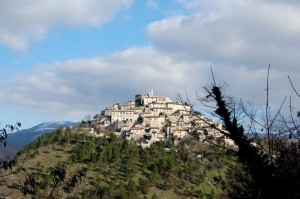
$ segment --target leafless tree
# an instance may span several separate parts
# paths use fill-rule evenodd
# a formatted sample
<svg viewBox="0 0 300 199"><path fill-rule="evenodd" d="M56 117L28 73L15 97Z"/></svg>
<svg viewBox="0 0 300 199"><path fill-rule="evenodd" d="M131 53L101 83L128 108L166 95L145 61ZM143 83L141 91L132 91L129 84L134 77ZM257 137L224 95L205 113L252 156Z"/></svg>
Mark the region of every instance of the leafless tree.
<svg viewBox="0 0 300 199"><path fill-rule="evenodd" d="M232 97L224 95L224 85L217 85L212 71L212 83L204 87L206 97L197 97L197 99L206 109L210 109L213 116L218 118L225 128L220 128L211 124L211 128L215 129L222 135L234 141L237 150L230 150L227 146L215 144L226 149L236 156L241 166L234 169L228 172L228 182L227 187L229 194L232 198L300 198L300 192L297 187L300 185L300 153L298 145L287 141L294 137L297 142L299 130L299 121L294 115L292 109L291 96L290 99L290 117L287 118L283 116L283 106L286 102L287 97L283 97L283 101L276 111L271 111L270 102L270 92L269 86L270 65L267 70L266 87L266 102L264 110L260 112L264 117L257 117L257 111L252 108L248 108L242 100L238 100L238 104ZM255 141L245 134L247 132L256 135ZM300 97L293 84L289 76L288 78L291 85L298 97ZM287 133L290 133L288 137L283 136ZM195 116L199 115L194 109ZM260 130L261 137L257 136ZM199 118L206 122L200 115Z"/></svg>

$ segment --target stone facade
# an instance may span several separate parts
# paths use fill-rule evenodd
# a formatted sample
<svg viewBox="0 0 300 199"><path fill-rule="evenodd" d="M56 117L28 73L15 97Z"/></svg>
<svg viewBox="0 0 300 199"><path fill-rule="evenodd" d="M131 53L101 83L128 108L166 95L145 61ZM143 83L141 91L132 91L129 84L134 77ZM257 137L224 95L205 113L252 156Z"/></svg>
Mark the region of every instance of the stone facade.
<svg viewBox="0 0 300 199"><path fill-rule="evenodd" d="M91 123L95 128L112 127L119 134L123 134L129 140L140 141L146 146L154 142L168 139L171 137L178 140L184 139L188 137L193 133L199 134L199 140L205 140L208 138L213 137L219 140L227 141L214 127L222 129L222 125L217 123L210 119L206 118L200 114L191 112L191 108L187 103L173 102L169 97L155 96L153 89L150 89L148 94L144 95L135 95L135 101L130 101L126 104L117 103L110 107L105 108L100 114L95 115Z"/></svg>

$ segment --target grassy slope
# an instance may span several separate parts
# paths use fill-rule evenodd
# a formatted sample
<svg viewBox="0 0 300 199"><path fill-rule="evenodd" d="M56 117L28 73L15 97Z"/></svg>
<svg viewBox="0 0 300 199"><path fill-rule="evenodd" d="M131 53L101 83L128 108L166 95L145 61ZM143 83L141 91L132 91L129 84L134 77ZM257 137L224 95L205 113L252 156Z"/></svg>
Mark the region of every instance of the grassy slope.
<svg viewBox="0 0 300 199"><path fill-rule="evenodd" d="M221 156L209 156L206 158L200 159L195 156L198 154L202 154L208 150L207 146L194 141L190 142L189 147L175 147L170 144L166 147L172 148L169 153L164 150L165 146L160 144L154 145L149 149L142 149L135 145L113 137L110 139L96 139L72 132L70 129L65 130L59 129L50 134L45 135L28 146L23 151L17 158L17 165L13 170L21 166L24 170L16 174L10 175L5 179L9 185L23 184L28 173L36 173L36 179L39 185L34 189L34 195L38 198L46 198L51 192L53 183L50 174L50 169L59 164L64 164L67 170L66 181L60 185L54 193L55 198L149 198L168 198L172 199L179 198L224 198L226 194L221 188L221 183L215 180L223 176L225 171L224 160ZM87 174L85 179L75 187L68 189L66 182L75 171L83 167L87 168ZM12 188L8 190L5 186L1 188L3 194L12 192L11 198L23 198L24 196L17 190ZM31 194L26 196L31 199Z"/></svg>

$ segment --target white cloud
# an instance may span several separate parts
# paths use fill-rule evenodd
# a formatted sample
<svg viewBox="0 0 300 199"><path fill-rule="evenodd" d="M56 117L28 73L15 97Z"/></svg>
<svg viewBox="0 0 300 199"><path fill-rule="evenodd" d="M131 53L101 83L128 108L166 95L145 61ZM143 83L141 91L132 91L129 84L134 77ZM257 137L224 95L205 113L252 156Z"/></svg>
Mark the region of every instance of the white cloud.
<svg viewBox="0 0 300 199"><path fill-rule="evenodd" d="M113 1L99 0L87 0L83 1L79 0L70 0L66 1L54 0L49 1L27 0L17 1L19 0L12 0L8 1L0 0L0 42L8 47L18 50L25 50L28 44L28 40L37 40L42 39L50 28L57 27L73 27L92 26L100 26L111 19L116 12L121 8L130 5L133 0L117 0Z"/></svg>
<svg viewBox="0 0 300 199"><path fill-rule="evenodd" d="M287 79L287 74L291 74L296 82L300 81L300 73L299 69L300 59L300 17L300 5L299 1L239 0L177 0L192 13L188 15L178 15L154 22L148 25L147 32L149 38L154 46L161 51L171 56L178 61L184 61L192 63L205 61L212 64L216 73L220 79L229 84L230 92L236 96L248 99L253 99L260 104L264 104L265 97L266 73L268 64L271 64L271 74L270 78L273 103L279 105L283 97L293 93ZM195 69L195 73L203 72Z"/></svg>
<svg viewBox="0 0 300 199"><path fill-rule="evenodd" d="M4 107L26 107L37 115L48 115L52 117L64 118L70 120L80 120L86 115L99 113L104 108L118 102L125 102L134 99L134 95L139 93L144 94L152 87L157 95L161 95L168 96L175 100L178 93L185 95L186 91L190 97L192 102L195 102L195 90L198 90L200 95L204 97L202 87L211 81L210 67L210 63L203 61L180 60L150 47L140 47L138 48L132 48L103 57L98 57L90 59L77 59L45 65L41 65L34 68L29 72L16 75L5 82L0 82L1 89L0 96L0 105ZM241 65L239 67L221 64L215 72L216 80L222 83L226 82L229 87L228 93L232 94L237 97L253 100L258 104L264 105L265 93L266 69L260 69L253 70ZM272 106L275 107L279 105L284 96L288 95L293 92L288 84L287 77L277 70L272 70L270 78ZM298 72L292 75L296 83L300 81L300 76Z"/></svg>
<svg viewBox="0 0 300 199"><path fill-rule="evenodd" d="M147 7L155 10L156 8L157 10L159 6L157 1L155 0L147 0L146 3L146 5Z"/></svg>
<svg viewBox="0 0 300 199"><path fill-rule="evenodd" d="M41 115L46 113L52 116L56 116L79 120L89 113L98 113L104 108L118 102L125 102L134 98L135 94L140 93L145 94L150 88L154 89L156 94L166 95L175 99L178 92L186 91L188 85L192 83L191 75L196 66L200 68L209 64L197 63L176 62L170 57L160 53L150 47L141 47L139 48L131 48L124 51L115 53L110 56L90 59L79 59L38 66L34 68L29 72L20 74L15 76L6 82L1 84L2 91L0 93L0 104L5 105L30 107ZM199 76L204 80L204 74Z"/></svg>
<svg viewBox="0 0 300 199"><path fill-rule="evenodd" d="M175 100L178 93L184 94L187 92L193 103L196 103L195 96L195 90L199 91L199 96L205 96L202 87L211 81L210 66L210 62L179 59L156 50L150 47L140 47L138 48L132 48L103 57L99 57L88 59L77 59L50 64L37 66L30 71L16 75L4 82L0 82L1 89L0 94L0 107L12 107L22 112L26 111L34 115L47 116L53 118L60 118L67 120L80 121L84 116L99 113L107 106L111 106L114 103L121 102L125 103L129 100L134 99L134 95L139 93L144 94L152 87L157 95L161 95L168 96ZM228 94L245 99L252 100L261 105L265 103L265 97L266 69L257 69L253 70L241 65L241 66L221 64L215 71L215 76L218 82L226 82L228 86L227 89ZM277 70L272 70L270 77L270 96L272 103L272 107L278 107L284 97L292 93L292 90L285 75ZM300 73L292 73L292 77L295 82L300 82Z"/></svg>
<svg viewBox="0 0 300 199"><path fill-rule="evenodd" d="M226 0L222 1L181 1L189 4L200 3L198 11L190 15L185 16L181 15L151 23L148 27L148 36L155 46L161 50L175 55L193 60L205 60L212 61L218 64L222 63L229 64L245 65L251 68L263 66L267 63L271 63L274 68L278 68L289 67L292 71L297 70L300 60L299 53L300 55L300 26L300 7L293 4L288 4L270 3L266 1L253 1Z"/></svg>
<svg viewBox="0 0 300 199"><path fill-rule="evenodd" d="M290 73L295 83L300 82L300 73L299 69L300 59L300 30L298 24L300 24L299 3L292 1L288 3L248 0L244 1L232 0L222 0L187 1L179 0L183 3L193 3L194 8L192 14L175 16L151 23L148 27L148 35L154 46L132 48L103 57L98 57L91 59L76 59L35 67L29 72L17 75L5 83L1 82L0 104L13 106L17 105L30 107L43 115L45 111L54 116L63 116L73 119L80 119L91 113L97 113L105 107L117 102L124 102L133 98L136 93L145 93L149 88L153 88L158 95L165 95L175 99L177 92L183 93L187 91L190 95L194 95L194 89L201 90L202 86L211 81L210 64L214 67L215 75L217 80L228 84L228 93L241 98L253 100L258 104L264 105L265 101L265 90L267 69L269 62L272 66L270 77L270 95L273 107L279 106L284 96L287 96L293 92L288 82L286 75Z"/></svg>
<svg viewBox="0 0 300 199"><path fill-rule="evenodd" d="M283 6L283 5L295 7L296 6L300 6L300 2L297 0L284 0L286 1L278 0L230 0L232 1L224 0L219 1L213 0L175 0L184 7L190 10L196 11L199 10L203 11L207 11L209 12L213 10L215 11L219 10L221 11L228 10L226 11L236 8L236 5L246 6L248 5L255 4L259 6L262 3L268 5L279 5Z"/></svg>
<svg viewBox="0 0 300 199"><path fill-rule="evenodd" d="M4 45L9 47L13 49L17 49L21 51L23 51L25 50L27 46L27 42L24 38L12 33L5 31L0 31L0 43L4 44Z"/></svg>

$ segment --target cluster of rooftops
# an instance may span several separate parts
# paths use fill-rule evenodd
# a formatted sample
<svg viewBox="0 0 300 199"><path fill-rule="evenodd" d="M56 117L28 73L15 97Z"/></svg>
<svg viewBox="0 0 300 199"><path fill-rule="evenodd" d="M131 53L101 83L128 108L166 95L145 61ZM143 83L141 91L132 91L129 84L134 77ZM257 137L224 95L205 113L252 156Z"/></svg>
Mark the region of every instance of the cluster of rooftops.
<svg viewBox="0 0 300 199"><path fill-rule="evenodd" d="M129 101L125 104L119 103L115 104L111 107L106 107L101 113L94 116L90 122L93 127L98 128L112 128L116 134L126 136L127 140L138 141L143 145L146 146L154 142L167 140L168 139L173 138L173 140L182 140L195 134L199 135L199 139L206 139L209 137L225 139L216 129L215 127L222 129L222 125L212 120L205 117L198 113L194 113L191 108L187 103L177 102L173 102L170 98L161 96L154 96L154 92L151 88L147 94L143 95L136 95L134 101Z"/></svg>

